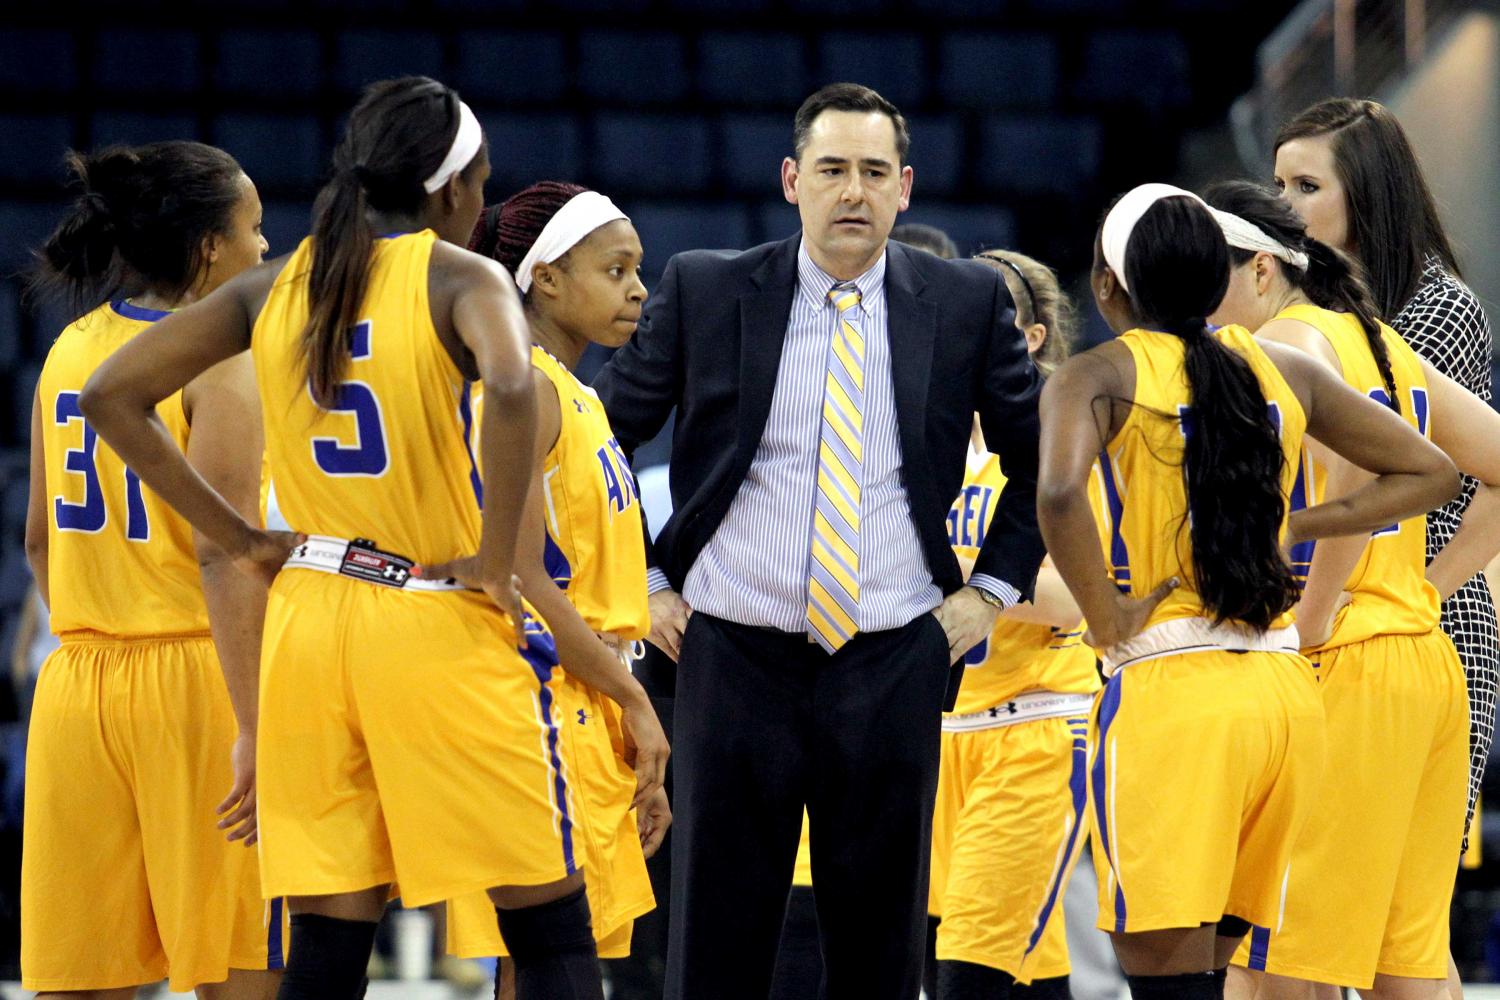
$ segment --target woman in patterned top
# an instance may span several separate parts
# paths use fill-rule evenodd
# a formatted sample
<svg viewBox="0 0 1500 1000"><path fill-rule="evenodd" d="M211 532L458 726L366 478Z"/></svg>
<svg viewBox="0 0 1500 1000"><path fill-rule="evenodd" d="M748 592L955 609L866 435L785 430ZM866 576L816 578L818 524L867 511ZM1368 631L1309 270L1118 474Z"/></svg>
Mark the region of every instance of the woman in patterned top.
<svg viewBox="0 0 1500 1000"><path fill-rule="evenodd" d="M1379 312L1424 359L1482 399L1491 399L1491 340L1488 319L1473 293L1464 283L1415 153L1395 115L1378 102L1334 97L1307 108L1283 126L1275 139L1275 184L1307 223L1309 236L1353 254L1364 263ZM1471 719L1468 818L1472 819L1494 730L1497 684L1500 680L1500 642L1494 605L1482 573L1454 588L1455 581L1433 581L1444 595L1441 625L1456 645L1467 676ZM1427 516L1427 561L1448 544L1475 494L1476 482L1465 476L1462 495Z"/></svg>

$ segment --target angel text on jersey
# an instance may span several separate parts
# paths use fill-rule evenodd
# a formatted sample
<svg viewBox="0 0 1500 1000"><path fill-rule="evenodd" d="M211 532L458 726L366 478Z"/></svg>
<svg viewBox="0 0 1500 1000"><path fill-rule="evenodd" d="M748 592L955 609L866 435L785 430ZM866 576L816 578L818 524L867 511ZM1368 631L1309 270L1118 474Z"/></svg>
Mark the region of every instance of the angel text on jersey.
<svg viewBox="0 0 1500 1000"><path fill-rule="evenodd" d="M624 513L638 498L638 487L624 454L616 439L610 438L608 442L597 450L596 455L600 465L609 506L612 514Z"/></svg>

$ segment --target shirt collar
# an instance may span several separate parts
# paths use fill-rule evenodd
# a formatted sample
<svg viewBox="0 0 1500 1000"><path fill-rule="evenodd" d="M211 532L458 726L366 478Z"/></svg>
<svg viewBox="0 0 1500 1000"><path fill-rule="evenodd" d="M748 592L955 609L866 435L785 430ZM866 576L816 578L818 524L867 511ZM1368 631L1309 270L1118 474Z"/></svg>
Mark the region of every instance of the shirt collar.
<svg viewBox="0 0 1500 1000"><path fill-rule="evenodd" d="M799 287L814 307L820 309L829 305L828 292L840 282L817 265L807 251L805 238L799 242L798 257ZM883 293L883 285L887 262L887 253L883 252L875 263L853 281L861 295L860 308L866 314L871 313L877 300Z"/></svg>

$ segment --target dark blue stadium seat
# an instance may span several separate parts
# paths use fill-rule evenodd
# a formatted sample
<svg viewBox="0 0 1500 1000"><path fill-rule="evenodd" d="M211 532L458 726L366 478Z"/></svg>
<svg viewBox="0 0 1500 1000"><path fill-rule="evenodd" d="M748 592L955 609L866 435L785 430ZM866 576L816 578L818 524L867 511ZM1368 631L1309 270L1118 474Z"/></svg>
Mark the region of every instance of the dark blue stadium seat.
<svg viewBox="0 0 1500 1000"><path fill-rule="evenodd" d="M792 153L792 130L790 114L774 115L746 115L726 117L723 122L723 156L718 162L728 184L735 191L771 195L780 189L779 169L782 159Z"/></svg>
<svg viewBox="0 0 1500 1000"><path fill-rule="evenodd" d="M769 6L769 0L666 0L668 8L695 16L729 14L741 16L766 10Z"/></svg>
<svg viewBox="0 0 1500 1000"><path fill-rule="evenodd" d="M357 91L372 81L414 74L425 75L440 79L444 75L441 40L434 34L412 31L352 30L338 36L333 78L344 90Z"/></svg>
<svg viewBox="0 0 1500 1000"><path fill-rule="evenodd" d="M263 216L262 231L269 245L268 259L290 253L311 230L312 207L310 203L263 201Z"/></svg>
<svg viewBox="0 0 1500 1000"><path fill-rule="evenodd" d="M72 123L67 116L55 115L0 115L0 135L5 137L0 144L0 179L11 181L43 182L60 181L64 178L63 156L73 144L74 137Z"/></svg>
<svg viewBox="0 0 1500 1000"><path fill-rule="evenodd" d="M949 35L942 40L939 88L945 101L958 105L978 108L1001 107L1050 107L1055 101L1059 75L1057 46L1051 37L1040 34L965 33Z"/></svg>
<svg viewBox="0 0 1500 1000"><path fill-rule="evenodd" d="M915 197L911 208L897 217L897 224L918 223L934 226L948 234L955 242L961 255L968 256L984 248L1013 245L1016 229L1014 216L1010 209L996 205L969 204L957 205L922 200Z"/></svg>
<svg viewBox="0 0 1500 1000"><path fill-rule="evenodd" d="M794 35L733 33L707 33L699 39L698 91L716 103L731 105L777 105L789 108L795 107L808 93L806 54L803 38Z"/></svg>
<svg viewBox="0 0 1500 1000"><path fill-rule="evenodd" d="M0 283L0 370L10 370L20 361L25 353L25 340L22 327L23 319L20 304L20 286L18 281L7 280Z"/></svg>
<svg viewBox="0 0 1500 1000"><path fill-rule="evenodd" d="M594 172L609 193L660 190L665 186L684 192L700 191L707 186L711 175L712 163L709 125L699 117L620 113L598 115L595 126L595 143L592 160Z"/></svg>
<svg viewBox="0 0 1500 1000"><path fill-rule="evenodd" d="M873 88L904 110L914 108L924 97L928 77L922 39L907 35L861 34L838 32L825 35L820 46L820 65L814 86L843 81L860 83Z"/></svg>
<svg viewBox="0 0 1500 1000"><path fill-rule="evenodd" d="M806 13L827 15L834 14L867 14L877 12L882 5L881 0L787 0L787 4L793 11Z"/></svg>
<svg viewBox="0 0 1500 1000"><path fill-rule="evenodd" d="M61 219L67 205L56 203L0 202L0 232L6 235L0 243L0 272L9 273L30 264L32 250L40 246Z"/></svg>
<svg viewBox="0 0 1500 1000"><path fill-rule="evenodd" d="M1009 12L1015 5L1014 0L905 0L911 9L924 14L939 15L949 20L990 19Z"/></svg>
<svg viewBox="0 0 1500 1000"><path fill-rule="evenodd" d="M0 608L11 610L18 608L28 592L32 581L32 577L22 548L7 546L0 560Z"/></svg>
<svg viewBox="0 0 1500 1000"><path fill-rule="evenodd" d="M199 89L199 44L195 34L188 31L155 29L149 30L124 29L101 33L93 49L92 67L95 83L103 94L190 94Z"/></svg>
<svg viewBox="0 0 1500 1000"><path fill-rule="evenodd" d="M755 213L757 231L751 235L755 244L782 240L799 231L801 225L797 207L786 202L784 198L778 197L769 199L759 205Z"/></svg>
<svg viewBox="0 0 1500 1000"><path fill-rule="evenodd" d="M957 191L962 179L962 170L968 158L964 154L964 132L961 121L955 115L928 118L916 117L909 120L909 130L912 142L908 159L914 169L916 197L924 197L934 194L951 194Z"/></svg>
<svg viewBox="0 0 1500 1000"><path fill-rule="evenodd" d="M492 173L488 188L492 198L501 199L530 184L545 179L575 181L583 174L583 145L578 123L571 117L559 115L530 115L518 114L494 115L481 113L479 116L489 142Z"/></svg>
<svg viewBox="0 0 1500 1000"><path fill-rule="evenodd" d="M40 362L29 362L15 369L11 380L10 407L6 437L9 442L20 444L29 442L34 399L41 366Z"/></svg>
<svg viewBox="0 0 1500 1000"><path fill-rule="evenodd" d="M458 60L452 83L470 104L487 99L510 102L558 100L566 94L569 82L564 38L554 33L482 31L461 33L457 39Z"/></svg>
<svg viewBox="0 0 1500 1000"><path fill-rule="evenodd" d="M434 6L440 10L448 10L464 12L477 11L486 13L516 11L523 10L526 6L526 0L433 0Z"/></svg>
<svg viewBox="0 0 1500 1000"><path fill-rule="evenodd" d="M137 144L174 139L196 140L200 138L199 124L195 117L185 114L155 114L147 112L115 111L97 113L90 120L90 146L94 148L114 143Z"/></svg>
<svg viewBox="0 0 1500 1000"><path fill-rule="evenodd" d="M1073 194L1093 180L1098 170L1102 143L1101 125L1094 119L1054 116L1045 117L998 116L986 119L981 130L981 148L976 163L981 182L989 189L1022 193L1044 193Z"/></svg>
<svg viewBox="0 0 1500 1000"><path fill-rule="evenodd" d="M236 95L302 97L316 95L321 83L322 73L320 40L315 33L307 31L232 30L221 33L218 39L215 78L219 90Z"/></svg>
<svg viewBox="0 0 1500 1000"><path fill-rule="evenodd" d="M743 209L737 205L718 204L658 203L628 202L622 206L630 215L640 237L645 254L643 268L653 286L671 255L690 249L743 249L751 243L749 222Z"/></svg>
<svg viewBox="0 0 1500 1000"><path fill-rule="evenodd" d="M550 6L562 10L579 13L598 13L609 14L632 13L643 11L649 7L651 0L543 0L539 5L545 9Z"/></svg>
<svg viewBox="0 0 1500 1000"><path fill-rule="evenodd" d="M0 491L0 527L6 540L23 537L29 500L28 480L19 476L8 481Z"/></svg>
<svg viewBox="0 0 1500 1000"><path fill-rule="evenodd" d="M0 33L0 90L28 94L64 94L72 92L78 82L74 41L69 32L50 30L8 29Z"/></svg>
<svg viewBox="0 0 1500 1000"><path fill-rule="evenodd" d="M1090 37L1084 51L1084 68L1077 86L1077 94L1086 100L1104 104L1126 104L1146 109L1169 109L1185 105L1190 98L1189 78L1190 68L1187 47L1181 36L1171 31L1110 30L1097 32Z"/></svg>
<svg viewBox="0 0 1500 1000"><path fill-rule="evenodd" d="M1123 15L1128 13L1134 5L1134 0L1027 0L1026 5L1033 10L1053 17L1062 18L1084 14L1111 15Z"/></svg>
<svg viewBox="0 0 1500 1000"><path fill-rule="evenodd" d="M591 99L620 103L664 103L679 100L691 89L683 41L678 35L659 32L585 32L579 39L578 85L583 94Z"/></svg>
<svg viewBox="0 0 1500 1000"><path fill-rule="evenodd" d="M317 181L325 171L326 146L319 121L311 116L282 116L251 114L225 114L214 124L214 142L236 157L245 171L259 188L301 188Z"/></svg>

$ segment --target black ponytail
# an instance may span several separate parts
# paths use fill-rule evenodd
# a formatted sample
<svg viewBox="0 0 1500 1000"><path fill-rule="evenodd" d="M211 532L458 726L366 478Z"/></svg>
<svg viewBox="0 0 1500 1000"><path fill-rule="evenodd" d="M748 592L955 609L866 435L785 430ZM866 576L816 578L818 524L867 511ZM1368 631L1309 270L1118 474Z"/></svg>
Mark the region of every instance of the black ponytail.
<svg viewBox="0 0 1500 1000"><path fill-rule="evenodd" d="M1388 353L1380 328L1378 308L1360 265L1354 258L1307 235L1306 224L1290 205L1270 189L1248 181L1227 181L1212 186L1203 197L1213 207L1245 219L1288 248L1307 254L1309 262L1305 270L1280 262L1283 274L1292 286L1305 293L1314 304L1328 310L1351 313L1358 320L1387 391L1389 406L1397 412L1402 412ZM1251 259L1255 252L1231 247L1231 258L1236 267Z"/></svg>
<svg viewBox="0 0 1500 1000"><path fill-rule="evenodd" d="M1218 306L1228 286L1229 252L1219 225L1202 205L1183 196L1159 200L1139 219L1126 248L1125 278L1142 325L1176 335L1184 341L1190 412L1183 414L1185 439L1184 472L1197 592L1216 623L1232 619L1264 631L1297 601L1299 589L1281 550L1281 530L1287 507L1281 484L1285 460L1279 428L1271 416L1261 384L1247 361L1208 331L1205 317Z"/></svg>
<svg viewBox="0 0 1500 1000"><path fill-rule="evenodd" d="M197 282L203 263L203 245L206 237L229 230L234 209L242 196L241 169L233 158L222 150L196 142L172 141L133 147L113 146L91 154L69 151L65 160L71 184L79 193L69 212L36 253L29 286L31 296L64 302L73 316L81 314L120 294L152 290L175 302Z"/></svg>
<svg viewBox="0 0 1500 1000"><path fill-rule="evenodd" d="M313 257L309 279L309 319L302 336L310 388L314 400L324 407L332 406L348 360L350 330L358 321L368 284L374 236L368 217L370 209L404 215L419 212L426 197L422 182L442 165L459 127L459 95L439 82L419 76L377 82L366 88L350 116L344 135L334 153L332 177L320 192L314 205Z"/></svg>

